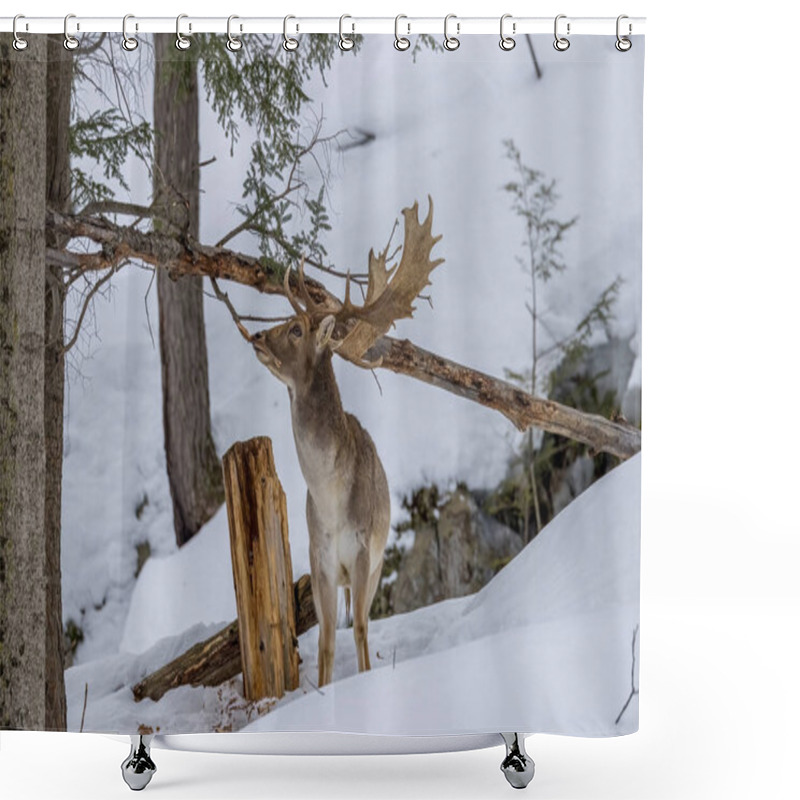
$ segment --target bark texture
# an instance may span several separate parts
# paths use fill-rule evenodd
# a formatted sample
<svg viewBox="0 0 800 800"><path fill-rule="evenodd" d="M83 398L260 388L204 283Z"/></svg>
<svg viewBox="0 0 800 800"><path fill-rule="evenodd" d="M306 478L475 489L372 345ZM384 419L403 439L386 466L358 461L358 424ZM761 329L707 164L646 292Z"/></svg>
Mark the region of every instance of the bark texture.
<svg viewBox="0 0 800 800"><path fill-rule="evenodd" d="M9 34L0 34L0 728L44 730L47 726L48 563L45 530L45 492L42 484L46 466L45 403L45 253L46 75L47 57L45 37L31 36L24 55L14 52Z"/></svg>
<svg viewBox="0 0 800 800"><path fill-rule="evenodd" d="M63 444L64 383L63 314L65 291L62 271L49 265L47 269L45 292L44 414L46 449L45 490L45 533L47 587L46 726L48 730L66 730L66 700L64 680L64 663L61 576L61 504ZM70 187L69 131L73 62L73 53L63 48L63 36L50 34L47 38L48 59L47 69L46 188L47 206L63 211L68 211ZM48 247L57 247L64 244L54 232L47 230L46 241Z"/></svg>
<svg viewBox="0 0 800 800"><path fill-rule="evenodd" d="M294 593L285 496L276 472L270 438L257 437L247 441L234 443L223 457L223 467L237 613L239 623L244 695L249 700L281 696L299 686L299 659L294 608Z"/></svg>
<svg viewBox="0 0 800 800"><path fill-rule="evenodd" d="M173 507L176 538L179 546L187 542L217 510L223 501L222 474L211 432L208 367L203 306L203 278L198 276L173 277L167 269L158 269L156 278L159 310L159 338L162 370L163 416L167 468ZM173 35L155 34L154 125L155 129L154 204L157 209L156 229L173 235L197 237L199 230L199 165L198 94L196 63L189 54L176 51Z"/></svg>

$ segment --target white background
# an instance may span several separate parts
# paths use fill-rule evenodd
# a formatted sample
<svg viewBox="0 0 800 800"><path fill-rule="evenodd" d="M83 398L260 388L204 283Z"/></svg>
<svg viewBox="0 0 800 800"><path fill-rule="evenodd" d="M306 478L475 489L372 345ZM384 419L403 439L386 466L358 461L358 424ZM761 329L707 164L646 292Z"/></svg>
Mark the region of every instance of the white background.
<svg viewBox="0 0 800 800"><path fill-rule="evenodd" d="M344 6L301 0L278 6L239 0L237 7L144 0L111 10L110 3L87 0L74 5L45 0L3 11L31 16L76 14L201 15L437 15L484 16L515 15L648 16L645 95L642 622L640 732L613 741L537 736L527 742L538 772L528 792L539 798L795 798L800 778L791 767L798 751L800 594L796 573L800 564L796 404L798 259L798 145L796 52L800 31L797 6L772 2L755 4L670 2L613 4L571 0L568 7L549 3L404 1L402 7L352 0ZM418 756L314 758L229 756L153 751L159 770L146 792L162 798L486 798L508 796L511 791L498 769L504 751L499 748L469 753ZM0 735L0 798L102 798L129 796L118 769L128 747L99 735L7 732Z"/></svg>

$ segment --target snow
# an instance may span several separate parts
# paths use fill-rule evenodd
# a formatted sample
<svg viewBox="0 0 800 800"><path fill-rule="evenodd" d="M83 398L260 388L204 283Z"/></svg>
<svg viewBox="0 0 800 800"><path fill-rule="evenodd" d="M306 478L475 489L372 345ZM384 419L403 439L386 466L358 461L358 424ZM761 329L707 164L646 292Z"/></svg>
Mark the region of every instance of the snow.
<svg viewBox="0 0 800 800"><path fill-rule="evenodd" d="M379 37L369 37L359 55L336 58L326 88L317 79L309 88L316 112L324 111L323 135L348 127L374 131L373 143L331 155L330 206L333 229L324 241L337 268L363 271L369 248L383 248L401 208L418 200L424 217L428 194L434 199L434 232L444 234L433 253L446 259L432 274L432 307L421 301L413 319L400 321L394 335L494 375L524 367L530 356L526 277L515 261L524 231L501 188L512 176L501 141L512 136L526 161L559 182L559 216L580 218L563 245L567 271L549 284L541 296L556 334L571 330L594 299L619 273L624 279L613 331L630 339L638 357L630 387L640 385L641 73L605 56L599 36L557 55L547 36L536 41L545 79L534 82L526 47L497 57L496 37L473 37L454 53L422 53L412 67ZM69 730L80 728L85 683L90 684L84 729L128 732L141 722L179 733L246 724L250 712L239 694L240 678L219 689L179 688L157 702L132 703L128 687L142 676L236 617L224 507L183 549L176 548L163 445L156 299L149 272L128 266L114 278L111 297L94 302L93 337L82 336L79 354L69 356L62 521L63 615L83 628L84 638L67 673ZM561 681L565 692L558 702L530 694L530 718L565 733L570 708L581 709L572 724L606 734L628 691L631 631L638 620L638 511L638 463L634 458L572 504L480 594L370 624L374 673L357 676L351 629L337 631L336 688L316 693L316 628L300 637L304 682L255 724L315 725L336 706L337 721L358 731L353 692L376 698L390 679L392 696L410 698L422 668L440 685L463 679L453 698L470 697L489 714L489 689L454 668L490 643L510 656L515 646L527 655L511 660L543 670L542 691ZM502 415L417 381L380 370L374 375L337 360L335 367L345 409L355 413L374 438L392 489L392 523L402 520L401 496L425 482L490 486L500 478L519 435ZM213 435L220 455L235 441L268 434L287 499L294 577L309 571L304 484L294 449L287 391L258 363L219 303L207 301L206 312ZM248 129L232 157L211 111L201 102L201 161L217 158L201 171L201 240L213 243L238 223L235 207L248 161ZM225 286L241 314L285 314L285 304L242 287ZM130 169L131 202L149 203L147 175ZM432 716L415 728L441 725L447 713L426 696ZM152 554L136 579L136 544L149 543ZM254 253L254 239L241 234L228 246ZM594 705L568 702L596 684ZM586 647L603 674L585 673ZM586 518L574 516L594 496L598 508ZM399 727L411 721L398 710L389 714ZM515 678L529 688L533 672Z"/></svg>
<svg viewBox="0 0 800 800"><path fill-rule="evenodd" d="M259 709L269 711L238 730L245 732L320 730L387 735L429 735L504 730L606 736L632 732L638 728L637 698L617 726L614 722L630 691L631 645L639 617L640 455L613 470L578 497L480 592L369 623L372 671L358 674L352 629L337 629L334 683L317 690L317 627L299 636L300 687L279 700L269 700ZM155 623L148 648L137 655L125 652L67 670L68 729L79 729L85 684L90 686L84 730L125 733L145 725L160 733L190 733L221 729L260 711L243 699L240 676L217 688L184 686L170 691L159 701L133 702L130 686L227 623L207 623L201 615L208 606L187 604L179 624L188 628L175 636L163 636L161 597L137 588L133 603L142 620ZM198 598L205 587L229 581L229 562L217 555L219 534L210 526L197 535L195 550L188 559L182 551L162 559L154 573L165 586L181 586L187 597ZM145 646L148 627L143 624L138 641Z"/></svg>

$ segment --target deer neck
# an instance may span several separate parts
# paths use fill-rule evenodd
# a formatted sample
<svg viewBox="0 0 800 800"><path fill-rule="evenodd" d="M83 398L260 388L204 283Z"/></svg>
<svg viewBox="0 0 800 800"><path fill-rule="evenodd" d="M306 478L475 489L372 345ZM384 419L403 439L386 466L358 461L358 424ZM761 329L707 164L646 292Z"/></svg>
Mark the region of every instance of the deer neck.
<svg viewBox="0 0 800 800"><path fill-rule="evenodd" d="M289 389L294 437L302 471L313 494L312 484L322 481L337 455L348 443L348 426L332 365L332 355L328 352L322 356L306 382Z"/></svg>

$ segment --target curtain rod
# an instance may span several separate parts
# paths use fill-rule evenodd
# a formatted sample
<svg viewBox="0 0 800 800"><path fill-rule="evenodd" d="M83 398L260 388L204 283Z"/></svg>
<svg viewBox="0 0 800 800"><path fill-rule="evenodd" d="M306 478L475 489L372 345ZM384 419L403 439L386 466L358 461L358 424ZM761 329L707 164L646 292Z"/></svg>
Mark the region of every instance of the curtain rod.
<svg viewBox="0 0 800 800"><path fill-rule="evenodd" d="M395 34L395 17L359 17L346 15L340 22L340 17L310 17L300 16L282 17L232 17L231 29L234 34L284 33L286 23L291 34L317 33L338 34L340 30L347 34ZM572 17L560 15L560 30L564 32L569 23L569 34L615 35L617 19L613 17ZM89 17L71 14L67 22L70 35L107 32L123 34L123 17ZM454 35L499 34L500 17L460 17L451 15L447 28ZM513 17L506 15L504 29L507 35L554 33L554 17ZM227 33L229 21L228 17L208 17L180 15L180 32L186 36L196 33ZM45 34L65 33L65 17L20 16L17 21L17 33ZM143 17L130 16L126 26L127 34L176 32L176 17ZM420 17L402 16L399 23L401 35L426 34L443 34L445 17ZM625 35L644 34L645 17L625 18ZM0 32L13 32L14 17L0 17Z"/></svg>

